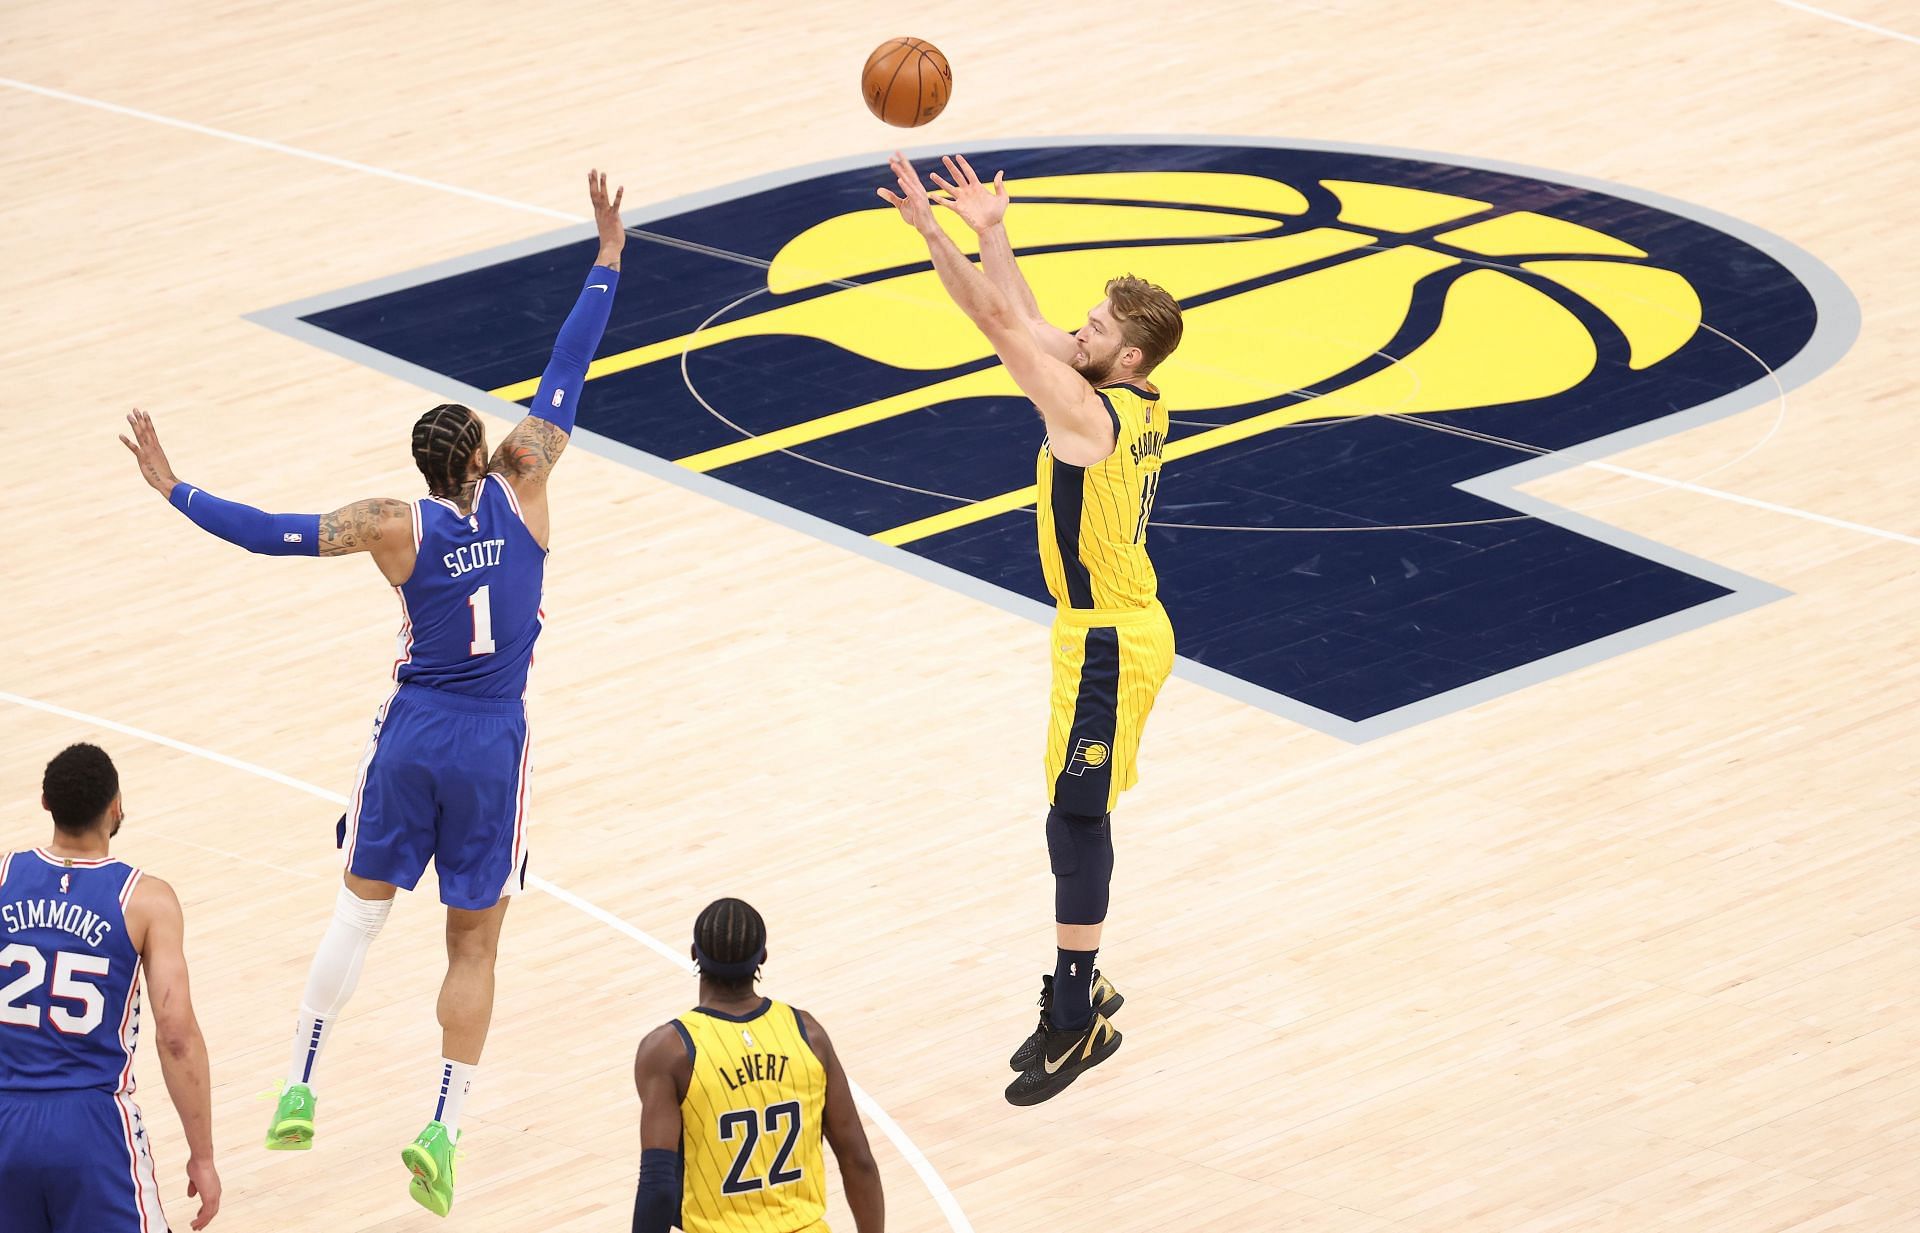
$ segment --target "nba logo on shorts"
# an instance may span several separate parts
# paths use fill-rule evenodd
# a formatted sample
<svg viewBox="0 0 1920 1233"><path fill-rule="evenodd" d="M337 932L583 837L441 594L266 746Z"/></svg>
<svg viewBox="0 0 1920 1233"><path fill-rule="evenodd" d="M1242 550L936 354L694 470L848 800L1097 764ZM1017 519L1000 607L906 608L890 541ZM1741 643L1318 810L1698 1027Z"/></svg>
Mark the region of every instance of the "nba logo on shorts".
<svg viewBox="0 0 1920 1233"><path fill-rule="evenodd" d="M1105 765L1109 757L1109 748L1105 743L1088 738L1081 738L1076 744L1071 757L1065 770L1067 774L1079 776L1089 769L1096 770Z"/></svg>

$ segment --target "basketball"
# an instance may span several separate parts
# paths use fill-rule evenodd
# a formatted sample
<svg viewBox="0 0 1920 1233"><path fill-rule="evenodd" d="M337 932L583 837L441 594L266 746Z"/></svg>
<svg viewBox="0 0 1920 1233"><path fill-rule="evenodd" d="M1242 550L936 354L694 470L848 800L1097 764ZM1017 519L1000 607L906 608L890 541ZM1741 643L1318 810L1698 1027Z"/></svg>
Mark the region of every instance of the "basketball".
<svg viewBox="0 0 1920 1233"><path fill-rule="evenodd" d="M862 75L861 93L870 111L883 122L898 127L919 127L939 116L950 98L952 74L946 57L927 41L914 38L893 38L878 46L867 60Z"/></svg>

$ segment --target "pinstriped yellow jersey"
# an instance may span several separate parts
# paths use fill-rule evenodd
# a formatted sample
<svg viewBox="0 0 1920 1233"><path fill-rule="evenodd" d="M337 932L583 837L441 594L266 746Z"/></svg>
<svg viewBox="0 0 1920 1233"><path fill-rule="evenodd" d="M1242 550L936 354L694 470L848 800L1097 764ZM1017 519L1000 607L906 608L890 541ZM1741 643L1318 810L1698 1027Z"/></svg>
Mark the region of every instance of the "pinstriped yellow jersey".
<svg viewBox="0 0 1920 1233"><path fill-rule="evenodd" d="M824 1163L821 1144L827 1084L826 1070L809 1045L794 1009L769 998L760 1010L738 1018L697 1008L674 1020L692 1053L692 1078L682 1103L684 1176L680 1228L692 1233L827 1233Z"/></svg>
<svg viewBox="0 0 1920 1233"><path fill-rule="evenodd" d="M1143 382L1096 389L1117 426L1114 452L1100 462L1083 468L1060 462L1043 443L1037 463L1037 503L1040 557L1047 587L1062 609L1142 609L1156 601L1157 578L1146 549L1147 525L1158 486L1168 425L1159 390Z"/></svg>

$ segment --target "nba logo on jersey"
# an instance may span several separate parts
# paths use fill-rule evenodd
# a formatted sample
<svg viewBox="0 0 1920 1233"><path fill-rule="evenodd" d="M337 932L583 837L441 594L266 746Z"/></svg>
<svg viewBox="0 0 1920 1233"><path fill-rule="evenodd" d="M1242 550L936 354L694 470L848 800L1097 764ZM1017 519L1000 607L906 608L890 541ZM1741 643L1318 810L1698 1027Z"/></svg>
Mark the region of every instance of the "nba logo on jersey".
<svg viewBox="0 0 1920 1233"><path fill-rule="evenodd" d="M59 885L59 891L63 894L70 894L71 882L71 873L62 873Z"/></svg>
<svg viewBox="0 0 1920 1233"><path fill-rule="evenodd" d="M747 1048L751 1049L756 1047L752 1036L750 1032L743 1029L741 1033L742 1039Z"/></svg>

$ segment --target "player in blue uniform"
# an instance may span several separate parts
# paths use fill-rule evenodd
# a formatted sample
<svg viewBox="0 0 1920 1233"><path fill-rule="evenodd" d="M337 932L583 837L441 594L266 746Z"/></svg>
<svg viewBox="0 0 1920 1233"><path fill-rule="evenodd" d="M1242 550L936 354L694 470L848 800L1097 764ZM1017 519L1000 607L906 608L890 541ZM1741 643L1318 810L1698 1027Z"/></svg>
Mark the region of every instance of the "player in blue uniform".
<svg viewBox="0 0 1920 1233"><path fill-rule="evenodd" d="M199 527L251 551L272 555L335 556L367 552L400 597L403 618L393 692L378 710L340 830L347 866L333 918L310 968L285 1087L266 1139L270 1150L305 1150L314 1134L314 1069L331 1027L353 990L368 948L390 911L397 887L411 889L432 859L447 912L448 971L437 1003L444 1052L433 1080L433 1118L402 1154L415 1200L444 1216L452 1203L453 1150L467 1093L491 1020L497 943L509 895L525 883L529 751L523 699L533 650L541 628L540 602L549 529L547 478L568 441L587 370L610 315L624 243L619 190L609 196L604 174L590 172L589 186L600 243L597 261L562 328L531 409L488 460L483 424L469 408L445 403L422 415L413 427L412 452L430 493L421 500L366 499L325 515L271 514L217 498L174 477L148 416L135 410L128 441L147 481Z"/></svg>
<svg viewBox="0 0 1920 1233"><path fill-rule="evenodd" d="M0 1229L8 1233L166 1233L150 1143L134 1094L133 1060L141 1029L141 971L158 1032L161 1070L189 1143L188 1194L202 1201L191 1228L203 1229L220 1209L221 1184L214 1163L208 1057L190 999L180 903L168 884L109 856L109 845L125 817L116 770L108 756L96 746L76 743L50 761L44 774L42 802L55 823L52 841L40 849L0 853Z"/></svg>

